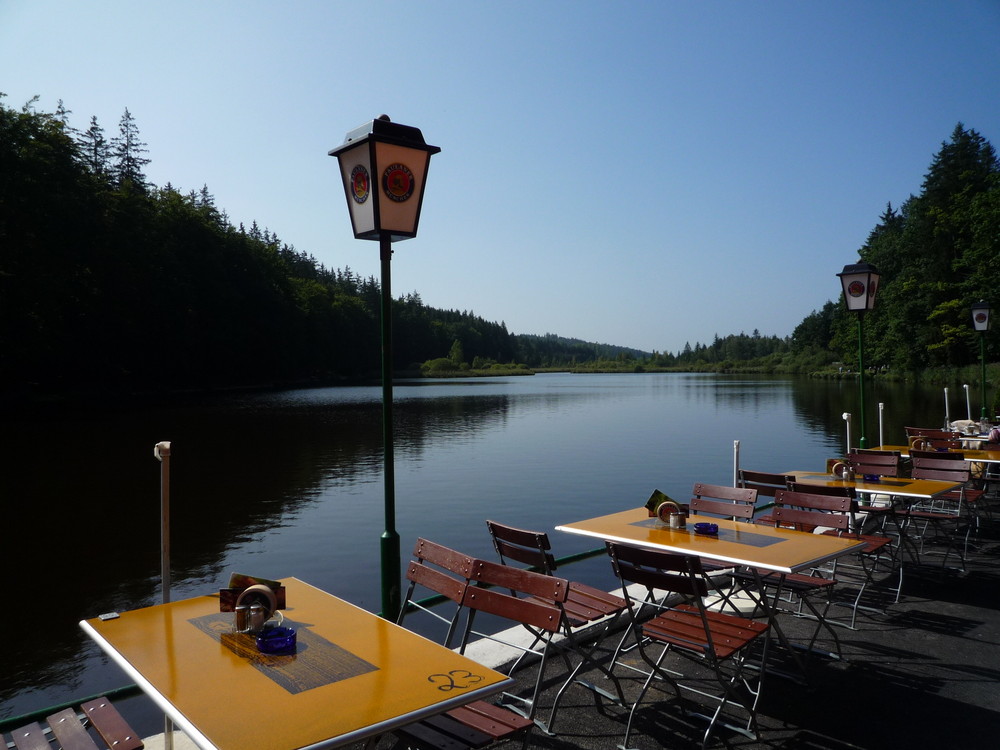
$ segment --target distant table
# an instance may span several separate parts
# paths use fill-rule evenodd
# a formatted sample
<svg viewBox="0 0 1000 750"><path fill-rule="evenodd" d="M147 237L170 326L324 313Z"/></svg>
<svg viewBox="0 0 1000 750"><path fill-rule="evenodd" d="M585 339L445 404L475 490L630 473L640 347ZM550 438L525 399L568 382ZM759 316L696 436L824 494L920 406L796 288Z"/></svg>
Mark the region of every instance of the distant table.
<svg viewBox="0 0 1000 750"><path fill-rule="evenodd" d="M706 518L719 526L718 536L696 534L691 522L683 529L671 529L654 518L649 518L645 507L557 526L559 531L681 554L695 555L713 561L787 574L815 567L827 561L864 548L864 542L827 535L813 534L726 519Z"/></svg>
<svg viewBox="0 0 1000 750"><path fill-rule="evenodd" d="M284 624L297 629L297 653L284 656L259 654L251 635L231 633L232 613L219 613L219 596L204 596L123 613L116 619L93 618L80 622L82 628L201 749L210 750L333 748L361 740L502 691L512 684L512 679L295 578L283 579L288 603Z"/></svg>
<svg viewBox="0 0 1000 750"><path fill-rule="evenodd" d="M1000 463L1000 450L962 449L955 449L943 452L961 453L965 460L983 463ZM883 446L878 446L875 450L894 451L898 451L904 457L909 457L909 453L910 449L908 445L887 445Z"/></svg>
<svg viewBox="0 0 1000 750"><path fill-rule="evenodd" d="M831 487L849 487L862 494L882 494L915 500L922 499L930 499L959 487L960 483L948 481L885 477L875 480L866 480L863 476L857 477L853 480L846 480L824 472L790 471L783 473L794 477L796 482Z"/></svg>

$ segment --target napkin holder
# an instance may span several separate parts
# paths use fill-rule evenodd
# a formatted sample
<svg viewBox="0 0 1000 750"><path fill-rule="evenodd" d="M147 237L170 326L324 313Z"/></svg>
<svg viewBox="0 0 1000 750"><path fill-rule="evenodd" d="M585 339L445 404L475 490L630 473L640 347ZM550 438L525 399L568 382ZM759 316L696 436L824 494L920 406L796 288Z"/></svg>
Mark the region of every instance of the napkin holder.
<svg viewBox="0 0 1000 750"><path fill-rule="evenodd" d="M286 609L286 588L277 581L235 573L230 576L229 587L219 589L220 603L220 612L233 612L238 602L244 604L248 604L250 599L254 599L267 606L270 610L269 616L278 610Z"/></svg>
<svg viewBox="0 0 1000 750"><path fill-rule="evenodd" d="M657 489L653 491L645 506L648 512L649 517L658 519L672 528L685 528L688 515L688 506L680 504Z"/></svg>

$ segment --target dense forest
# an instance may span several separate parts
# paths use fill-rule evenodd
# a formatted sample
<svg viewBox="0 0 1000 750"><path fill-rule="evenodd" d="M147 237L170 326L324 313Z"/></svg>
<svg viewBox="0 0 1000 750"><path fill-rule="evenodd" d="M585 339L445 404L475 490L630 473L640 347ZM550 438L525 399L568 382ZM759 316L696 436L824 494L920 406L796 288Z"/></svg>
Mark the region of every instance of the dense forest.
<svg viewBox="0 0 1000 750"><path fill-rule="evenodd" d="M0 105L0 385L5 396L87 393L144 393L368 378L380 372L380 282L345 269L328 269L257 224L233 226L206 187L188 192L149 183L142 169L150 162L135 121L126 108L115 136L109 137L94 117L82 132L71 127L62 104L55 113L35 112L33 100L19 111ZM523 345L505 326L466 312L430 308L414 292L394 300L394 365L398 371L416 370L436 359L480 369L503 365L552 366L577 358L643 354L618 347L589 345L555 337L525 337Z"/></svg>
<svg viewBox="0 0 1000 750"><path fill-rule="evenodd" d="M54 113L38 112L34 99L19 109L8 108L0 95L0 393L5 400L44 396L147 394L372 378L380 371L379 282L344 269L329 269L257 224L233 226L206 186L188 191L150 184L143 171L150 159L136 122L126 108L113 137L92 117L86 129L74 128L61 101ZM979 134L959 124L934 158L918 195L912 195L898 209L888 205L858 255L883 273L876 309L866 317L866 361L875 369L911 373L934 367L959 367L978 361L979 348L970 325L969 306L1000 286L1000 170L994 148ZM697 369L811 373L856 361L856 323L838 300L825 303L785 337L740 332L670 353L649 352L561 337L516 334L469 311L431 309L413 292L393 300L394 366L398 373L529 372L539 369L622 370Z"/></svg>

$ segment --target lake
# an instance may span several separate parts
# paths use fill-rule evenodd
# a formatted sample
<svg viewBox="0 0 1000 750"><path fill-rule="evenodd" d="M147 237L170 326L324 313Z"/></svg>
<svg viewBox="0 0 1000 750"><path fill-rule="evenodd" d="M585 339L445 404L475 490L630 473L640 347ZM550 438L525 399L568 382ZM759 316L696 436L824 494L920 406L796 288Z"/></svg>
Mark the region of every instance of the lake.
<svg viewBox="0 0 1000 750"><path fill-rule="evenodd" d="M171 440L172 598L217 591L234 571L274 578L293 575L370 610L380 610L379 538L384 527L381 430L381 387L322 388L201 398L168 408L74 413L57 417L3 420L0 483L5 510L0 546L8 565L3 587L10 606L0 622L0 719L124 685L127 679L81 632L76 622L106 611L131 609L160 602L160 464L152 454L155 443ZM643 504L655 487L683 502L695 481L732 484L734 441L739 441L742 466L765 471L820 468L846 450L844 412L854 412L853 442L858 438L857 384L795 378L668 374L590 375L548 374L507 378L401 381L395 385L395 463L397 522L404 564L418 535L492 560L486 518L550 532L556 524ZM904 425L939 426L945 417L941 388L878 385L867 395L868 446L878 445L879 402L883 402L886 443L904 442ZM574 566L568 575L613 587L614 580L603 556ZM593 547L581 538L552 534L559 556ZM964 391L951 388L951 418L965 418ZM973 415L980 410L973 387Z"/></svg>

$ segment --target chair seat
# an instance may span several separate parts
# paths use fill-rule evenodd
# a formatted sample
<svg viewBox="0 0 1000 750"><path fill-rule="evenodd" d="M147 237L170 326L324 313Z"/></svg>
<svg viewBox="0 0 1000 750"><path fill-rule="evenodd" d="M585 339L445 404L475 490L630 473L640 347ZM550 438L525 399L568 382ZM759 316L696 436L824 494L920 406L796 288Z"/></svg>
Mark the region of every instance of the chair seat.
<svg viewBox="0 0 1000 750"><path fill-rule="evenodd" d="M699 609L695 606L682 604L671 610L659 614L643 626L643 633L649 637L685 650L705 654L711 653L711 645L707 642L705 629ZM721 660L728 658L768 630L768 624L713 611L706 611L705 614L717 658Z"/></svg>
<svg viewBox="0 0 1000 750"><path fill-rule="evenodd" d="M855 533L839 533L835 530L829 530L822 533L826 535L838 536L841 538L865 542L865 547L861 550L861 554L868 555L878 555L891 541L890 537L875 535L870 535Z"/></svg>
<svg viewBox="0 0 1000 750"><path fill-rule="evenodd" d="M829 590L838 583L836 579L797 573L785 574L783 582L779 573L769 572L760 576L761 582L764 586L776 586L780 585L783 590L802 596L818 591Z"/></svg>
<svg viewBox="0 0 1000 750"><path fill-rule="evenodd" d="M564 607L572 626L588 623L606 616L614 615L623 611L627 605L623 598L589 585L574 581L569 584L569 592Z"/></svg>
<svg viewBox="0 0 1000 750"><path fill-rule="evenodd" d="M11 731L11 739L18 750L51 750L56 747L65 750L98 750L102 748L111 748L115 750L141 750L144 746L142 740L107 698L101 697L81 704L80 709L85 722L91 725L105 744L99 746L81 721L80 715L71 707L45 718L56 744L50 744L41 723L34 722ZM8 746L4 737L0 734L0 749Z"/></svg>
<svg viewBox="0 0 1000 750"><path fill-rule="evenodd" d="M907 510L900 513L900 515L906 518L936 522L944 522L957 521L960 517L956 514L937 511L925 510Z"/></svg>
<svg viewBox="0 0 1000 750"><path fill-rule="evenodd" d="M396 731L407 746L439 750L471 750L485 747L497 742L511 738L530 729L534 722L504 708L480 700L452 710L443 715L431 717Z"/></svg>

